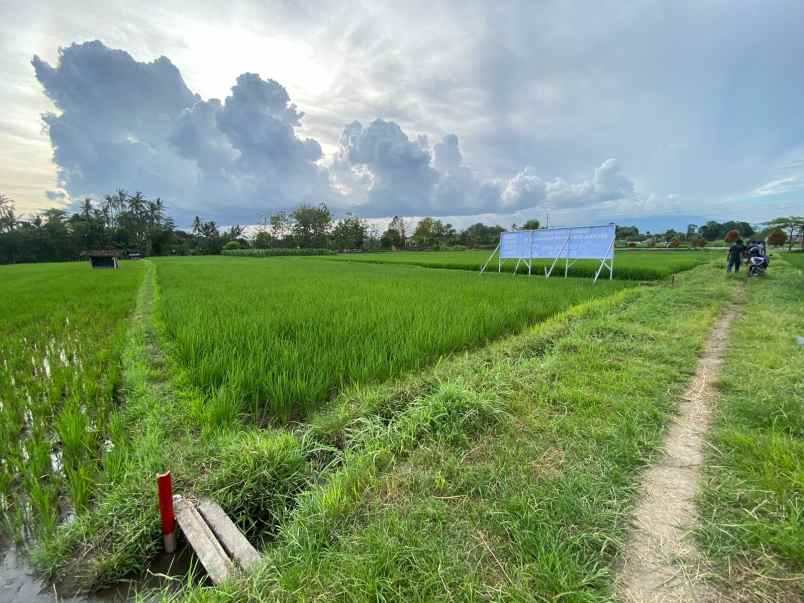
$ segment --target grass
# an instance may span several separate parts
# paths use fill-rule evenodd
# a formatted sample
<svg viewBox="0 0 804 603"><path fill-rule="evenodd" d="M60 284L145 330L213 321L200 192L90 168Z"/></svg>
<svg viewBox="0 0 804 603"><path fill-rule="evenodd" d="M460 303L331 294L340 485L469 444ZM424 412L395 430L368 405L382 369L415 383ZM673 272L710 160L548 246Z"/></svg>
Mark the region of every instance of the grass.
<svg viewBox="0 0 804 603"><path fill-rule="evenodd" d="M407 266L382 266L290 258L260 261L233 258L163 259L157 262L161 293L160 309L168 335L195 385L209 395L211 421L249 411L256 421L301 417L349 385L379 381L421 368L445 354L480 345L544 319L572 305L618 291L624 284L570 279L553 281L518 279L496 275L481 276L460 272L423 270Z"/></svg>
<svg viewBox="0 0 804 603"><path fill-rule="evenodd" d="M119 271L92 271L86 263L64 263L0 267L0 297L5 301L0 319L0 516L2 523L0 531L18 540L51 532L63 514L88 507L96 489L109 418L115 406L121 371L120 360L125 318L133 307L134 294L142 277L142 265L125 262Z"/></svg>
<svg viewBox="0 0 804 603"><path fill-rule="evenodd" d="M223 250L222 255L234 256L257 257L297 256L318 256L335 255L336 251L329 249L303 248L283 248L253 249L239 249Z"/></svg>
<svg viewBox="0 0 804 603"><path fill-rule="evenodd" d="M394 600L607 601L637 489L639 471L652 460L713 321L736 283L717 266L703 266L653 287L537 279L349 263L313 258L193 258L157 260L149 266L123 343L123 393L127 402L109 414L107 430L113 443L94 478L106 484L102 495L88 496L88 507L45 539L35 561L47 577L72 580L76 587L89 591L142 571L160 547L153 473L171 468L178 493L215 498L264 553L265 561L255 572L214 589L188 584L179 596L189 600ZM797 566L801 455L791 434L800 428L800 379L794 353L779 337L800 323L793 270L781 265L749 284L747 303L774 334L744 317L753 350L759 346L771 405L745 403L755 393L741 392L734 419L727 413L719 426L739 431L730 444L712 440L725 456L712 461L717 507L702 535L708 550L727 559L762 558L773 565L751 566L785 585ZM259 374L291 370L285 381L317 386L274 407L270 379L250 381L240 367ZM262 429L267 408L269 417L304 419ZM735 382L751 367L736 363L727 377ZM80 432L73 417L60 426L66 437ZM362 369L342 378L342 356ZM32 448L31 463L46 464L44 449ZM732 354L728 362L748 362L752 356ZM394 371L373 371L394 360ZM320 370L326 386L313 379Z"/></svg>
<svg viewBox="0 0 804 603"><path fill-rule="evenodd" d="M775 262L764 277L746 282L741 318L734 324L723 372L716 424L711 436L700 514L702 525L699 536L705 549L716 565L724 587L737 593L734 597L756 600L801 600L804 596L804 349L795 342L794 335L804 335L804 317L801 294L804 289L804 276L782 262Z"/></svg>
<svg viewBox="0 0 804 603"><path fill-rule="evenodd" d="M162 328L153 313L159 297L153 265L146 260L147 269L124 340L122 387L127 402L111 415L108 428L115 445L103 458L103 488L93 505L43 539L34 553L33 562L44 577L59 582L63 591L89 592L113 585L121 579L142 574L161 548L160 526L155 496L154 474L169 469L173 472L174 491L189 496L213 496L253 539L270 532L298 490L311 477L308 459L319 452L310 442L284 430L264 430L235 421L212 425L206 424L206 399L192 384L185 370L175 362L174 354L160 346Z"/></svg>
<svg viewBox="0 0 804 603"><path fill-rule="evenodd" d="M479 280L476 275L449 273L439 280L435 272L409 267L351 266L291 258L260 261L231 258L150 261L125 338L123 391L127 404L112 415L108 426L116 446L103 459L104 492L91 507L43 542L34 559L43 574L81 590L94 590L142 570L159 548L159 526L154 498L153 473L171 469L176 490L188 496L213 496L255 543L272 537L299 500L299 494L345 458L331 443L347 438L345 425L329 420L330 433L305 427L264 430L240 397L246 389L234 390L228 381L210 386L199 378L199 367L187 360L185 346L198 346L222 365L216 367L222 374L242 372L241 363L253 371L294 370L303 386L313 373L299 370L298 358L308 358L314 368L331 357L346 354L358 368L347 379L330 376L331 387L341 392L338 399L359 399L387 374L372 374L373 367L394 358L394 347L418 345L403 362L394 363L397 377L406 368L422 367L440 354L478 344L568 307L572 302L593 299L624 288L623 284L562 282L549 297L537 282L499 280L501 287L492 289L493 280ZM509 294L516 312L498 311L496 294ZM456 309L469 311L471 320L455 321L449 313ZM285 349L272 347L277 332L285 336ZM427 325L431 333L415 330L417 321ZM261 364L254 364L244 352L260 356Z"/></svg>
<svg viewBox="0 0 804 603"><path fill-rule="evenodd" d="M720 254L703 251L616 251L615 256L615 266L614 277L619 280L658 280L710 261ZM343 254L332 259L339 261L415 265L425 267L479 271L491 254L490 250L439 252L396 252L353 254ZM595 275L600 262L584 260L570 266L568 275L587 278ZM534 274L543 275L545 268L549 268L551 262L540 260L533 263ZM513 272L517 262L513 260L505 260L502 269L507 272ZM553 275L564 275L564 262L558 262ZM487 270L498 271L496 255L494 260L489 263ZM527 273L527 267L520 265L519 273Z"/></svg>
<svg viewBox="0 0 804 603"><path fill-rule="evenodd" d="M343 455L304 492L264 553L265 561L252 575L215 589L193 588L183 594L189 601L270 600L286 601L335 600L395 600L608 601L611 597L611 575L626 532L640 468L652 460L677 399L692 373L712 322L733 289L733 281L713 267L704 267L676 279L676 286L634 289L569 310L518 335L455 358L399 383L370 387L355 395L340 397L332 407L310 419L312 432L322 440L339 443Z"/></svg>
<svg viewBox="0 0 804 603"><path fill-rule="evenodd" d="M787 253L783 253L781 256L782 258L792 265L800 269L804 269L804 252L796 251L798 252Z"/></svg>

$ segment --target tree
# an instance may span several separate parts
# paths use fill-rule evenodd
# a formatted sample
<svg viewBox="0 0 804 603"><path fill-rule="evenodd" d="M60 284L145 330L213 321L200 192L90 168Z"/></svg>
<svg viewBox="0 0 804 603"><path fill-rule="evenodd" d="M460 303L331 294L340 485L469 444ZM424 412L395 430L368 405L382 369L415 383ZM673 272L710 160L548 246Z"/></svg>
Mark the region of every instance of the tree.
<svg viewBox="0 0 804 603"><path fill-rule="evenodd" d="M326 248L328 243L328 235L332 225L332 218L331 213L326 204L322 203L316 207L301 204L292 214L293 223L291 228L295 242L301 247L310 248Z"/></svg>
<svg viewBox="0 0 804 603"><path fill-rule="evenodd" d="M254 247L257 249L267 249L272 247L274 240L270 233L269 233L261 229L256 235L254 239Z"/></svg>
<svg viewBox="0 0 804 603"><path fill-rule="evenodd" d="M417 247L424 248L432 248L453 243L456 235L455 231L451 224L444 224L440 220L429 217L425 217L417 225L412 237L413 242Z"/></svg>
<svg viewBox="0 0 804 603"><path fill-rule="evenodd" d="M268 221L271 226L271 234L272 238L276 243L281 241L290 233L290 220L286 212L281 211L269 216Z"/></svg>
<svg viewBox="0 0 804 603"><path fill-rule="evenodd" d="M788 239L787 235L782 229L778 228L774 228L768 233L767 240L770 245L778 247L783 246Z"/></svg>
<svg viewBox="0 0 804 603"><path fill-rule="evenodd" d="M16 223L15 206L12 199L0 193L0 233L11 232L14 228Z"/></svg>
<svg viewBox="0 0 804 603"><path fill-rule="evenodd" d="M639 229L635 226L617 226L616 229L616 239L620 240L633 241L639 240L640 236Z"/></svg>
<svg viewBox="0 0 804 603"><path fill-rule="evenodd" d="M778 228L786 231L788 246L788 251L792 250L792 243L797 232L800 237L802 249L804 246L804 217L800 216L790 216L786 217L779 217L767 223L770 228Z"/></svg>
<svg viewBox="0 0 804 603"><path fill-rule="evenodd" d="M715 221L710 221L699 227L699 233L701 237L707 241L711 242L721 238L722 225Z"/></svg>
<svg viewBox="0 0 804 603"><path fill-rule="evenodd" d="M332 239L336 248L341 250L348 249L362 249L367 239L367 224L361 219L356 217L351 214L347 214L344 218L337 222L332 232Z"/></svg>
<svg viewBox="0 0 804 603"><path fill-rule="evenodd" d="M382 247L387 249L394 248L404 248L407 239L405 223L403 219L398 216L394 216L387 229L383 234L380 240Z"/></svg>
<svg viewBox="0 0 804 603"><path fill-rule="evenodd" d="M470 247L489 246L493 246L497 244L501 234L505 229L499 226L488 226L481 223L475 223L462 232L459 237L459 241L464 245Z"/></svg>
<svg viewBox="0 0 804 603"><path fill-rule="evenodd" d="M540 228L540 224L539 220L535 219L528 219L525 223L521 228L523 230L536 230Z"/></svg>

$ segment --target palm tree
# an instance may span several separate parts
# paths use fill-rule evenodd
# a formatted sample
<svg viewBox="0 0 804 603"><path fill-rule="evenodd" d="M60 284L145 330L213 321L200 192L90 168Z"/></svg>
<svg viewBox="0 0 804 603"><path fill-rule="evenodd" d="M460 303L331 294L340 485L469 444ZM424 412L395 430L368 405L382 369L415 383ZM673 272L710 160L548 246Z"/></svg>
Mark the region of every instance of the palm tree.
<svg viewBox="0 0 804 603"><path fill-rule="evenodd" d="M8 197L0 193L0 232L9 232L14 229L16 222L15 209L13 201Z"/></svg>

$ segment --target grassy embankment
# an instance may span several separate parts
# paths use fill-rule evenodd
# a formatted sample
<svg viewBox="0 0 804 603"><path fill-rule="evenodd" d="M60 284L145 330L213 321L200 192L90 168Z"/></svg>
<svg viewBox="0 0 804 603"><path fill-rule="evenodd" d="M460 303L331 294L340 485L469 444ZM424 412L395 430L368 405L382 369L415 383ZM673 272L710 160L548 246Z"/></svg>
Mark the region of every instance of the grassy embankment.
<svg viewBox="0 0 804 603"><path fill-rule="evenodd" d="M288 258L260 261L233 258L206 258L153 261L139 294L136 313L130 321L124 359L124 390L126 401L112 419L115 447L104 458L104 492L95 505L44 542L35 560L47 576L74 581L77 588L92 589L138 571L160 547L153 474L168 468L174 472L177 493L214 496L253 539L271 538L302 489L318 481L331 465L343 462L343 455L328 444L348 436L336 428L324 442L303 426L292 431L280 427L291 400L299 401L298 416L318 406L339 390L343 401L370 396L366 384L419 367L443 354L475 346L584 301L623 289L621 282L600 286L570 281L557 285L522 280L478 279L475 275L416 270L406 267L355 266ZM278 425L274 430L259 429L267 420Z"/></svg>
<svg viewBox="0 0 804 603"><path fill-rule="evenodd" d="M722 253L709 251L619 251L615 252L614 277L619 280L659 280L710 261ZM480 250L447 252L427 251L413 252L409 251L359 254L340 254L331 261L381 263L414 265L431 268L439 268L478 271L488 258L492 251ZM569 275L583 278L594 276L599 266L598 261L582 260L570 265ZM552 262L541 260L533 262L533 274L543 275L545 268L549 268ZM514 260L504 260L503 271L512 272L518 263ZM560 261L556 265L553 275L564 277L564 262ZM489 264L487 270L497 272L498 266L496 257ZM523 274L527 272L527 266L520 265L518 271ZM608 272L602 273L602 278L608 278Z"/></svg>
<svg viewBox="0 0 804 603"><path fill-rule="evenodd" d="M451 359L395 385L381 385L339 398L331 408L311 418L311 432L317 439L341 446L341 460L319 476L320 482L300 495L296 506L279 525L277 537L264 551L265 561L255 573L216 589L194 589L184 594L190 600L478 600L545 601L550 600L609 601L612 569L621 548L637 487L639 469L652 460L678 397L695 369L698 355L714 319L733 292L734 282L713 265L682 274L673 286L632 289L572 310L486 348Z"/></svg>
<svg viewBox="0 0 804 603"><path fill-rule="evenodd" d="M722 395L717 403L718 417L711 438L707 462L705 490L701 500L702 528L699 535L723 582L722 588L748 600L800 600L804 595L804 347L797 345L794 335L804 336L804 275L777 257L766 276L746 283L742 315L733 328L721 384ZM782 257L804 268L804 255L789 254Z"/></svg>
<svg viewBox="0 0 804 603"><path fill-rule="evenodd" d="M109 419L114 407L120 379L120 355L124 337L125 319L134 306L134 296L143 274L142 265L125 262L120 270L106 271L91 270L87 263L0 266L0 299L4 300L0 321L0 501L0 532L19 540L50 534L62 516L74 510L81 511L90 505L101 471L101 459L108 444Z"/></svg>

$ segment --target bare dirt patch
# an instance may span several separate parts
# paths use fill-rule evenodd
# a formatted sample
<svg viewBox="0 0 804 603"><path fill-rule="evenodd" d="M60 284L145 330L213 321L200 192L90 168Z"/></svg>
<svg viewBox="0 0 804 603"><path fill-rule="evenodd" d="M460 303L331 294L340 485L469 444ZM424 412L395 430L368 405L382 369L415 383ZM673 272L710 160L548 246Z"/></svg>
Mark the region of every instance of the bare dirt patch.
<svg viewBox="0 0 804 603"><path fill-rule="evenodd" d="M693 542L691 532L696 520L695 498L698 492L706 435L712 421L711 401L716 397L715 383L721 368L730 326L737 314L737 309L732 305L718 319L710 335L695 375L681 399L678 415L674 419L665 440L662 458L643 475L643 495L635 510L630 538L626 547L616 586L617 593L623 600L631 602L671 602L680 601L713 602L726 599L705 581L706 570Z"/></svg>

